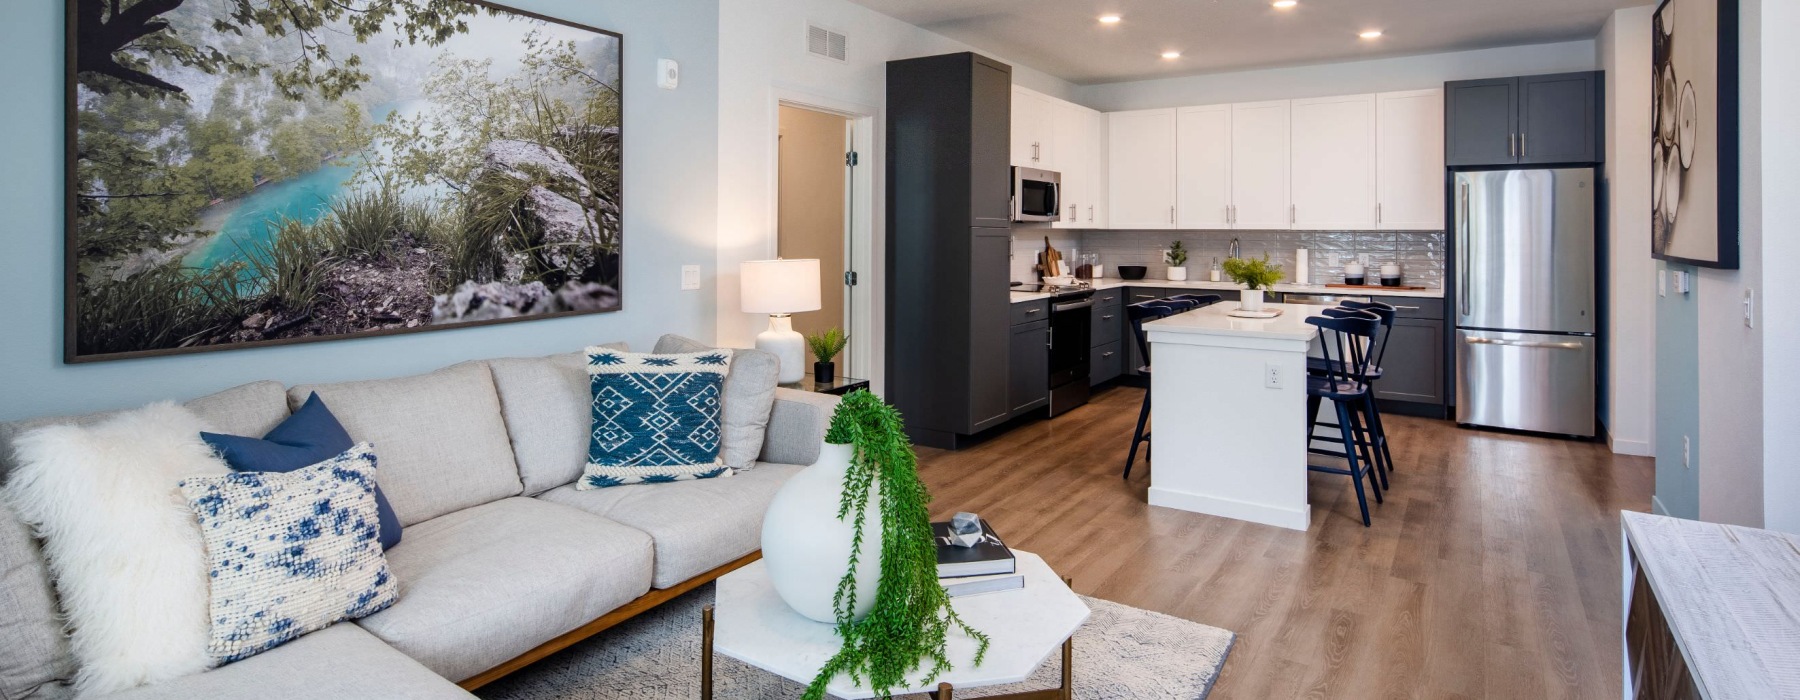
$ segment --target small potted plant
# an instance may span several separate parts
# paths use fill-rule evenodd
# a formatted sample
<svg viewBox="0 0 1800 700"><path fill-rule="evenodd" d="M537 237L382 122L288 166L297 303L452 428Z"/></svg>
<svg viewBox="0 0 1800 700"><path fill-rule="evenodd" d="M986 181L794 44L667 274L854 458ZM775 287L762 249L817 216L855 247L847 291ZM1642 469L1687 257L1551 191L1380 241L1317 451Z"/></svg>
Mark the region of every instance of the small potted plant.
<svg viewBox="0 0 1800 700"><path fill-rule="evenodd" d="M1271 265L1267 253L1259 259L1230 258L1224 262L1224 270L1233 282L1245 285L1246 289L1241 294L1240 307L1246 311L1258 311L1262 310L1264 292L1283 279L1283 269L1278 265Z"/></svg>
<svg viewBox="0 0 1800 700"><path fill-rule="evenodd" d="M833 327L823 333L807 335L806 341L815 358L814 369L814 380L820 382L831 382L835 376L835 357L843 351L848 341L848 336L839 327Z"/></svg>
<svg viewBox="0 0 1800 700"><path fill-rule="evenodd" d="M1167 272L1167 279L1171 281L1184 281L1188 279L1186 265L1188 253L1180 239L1172 242L1171 246L1165 253L1165 261L1168 265Z"/></svg>

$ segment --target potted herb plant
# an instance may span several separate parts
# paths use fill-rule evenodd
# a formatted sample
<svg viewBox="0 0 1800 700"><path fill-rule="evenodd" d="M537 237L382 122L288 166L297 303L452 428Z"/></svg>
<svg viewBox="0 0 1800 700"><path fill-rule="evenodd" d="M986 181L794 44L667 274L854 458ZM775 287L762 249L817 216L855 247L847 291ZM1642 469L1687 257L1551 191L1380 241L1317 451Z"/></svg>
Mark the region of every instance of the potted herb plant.
<svg viewBox="0 0 1800 700"><path fill-rule="evenodd" d="M848 337L841 328L833 327L823 333L806 335L806 341L815 359L813 375L816 382L831 382L835 376L835 357L842 352L847 345Z"/></svg>
<svg viewBox="0 0 1800 700"><path fill-rule="evenodd" d="M769 504L762 531L763 561L775 591L794 611L821 622L834 622L842 645L803 694L804 700L821 700L831 679L841 671L863 681L879 698L907 685L907 678L927 665L924 683L952 669L947 656L947 635L954 629L978 641L974 664L981 665L989 639L960 620L937 574L936 543L929 521L929 495L917 471L916 457L897 411L870 392L854 392L842 399L833 415L817 462L789 479Z"/></svg>
<svg viewBox="0 0 1800 700"><path fill-rule="evenodd" d="M1245 285L1246 289L1241 294L1240 307L1246 311L1262 311L1264 291L1268 290L1282 279L1284 274L1281 266L1270 264L1270 257L1265 253L1261 259L1230 258L1224 262L1224 271L1234 282Z"/></svg>
<svg viewBox="0 0 1800 700"><path fill-rule="evenodd" d="M1186 265L1189 254L1181 240L1175 240L1164 255L1167 266L1167 279L1171 281L1184 281L1188 279Z"/></svg>

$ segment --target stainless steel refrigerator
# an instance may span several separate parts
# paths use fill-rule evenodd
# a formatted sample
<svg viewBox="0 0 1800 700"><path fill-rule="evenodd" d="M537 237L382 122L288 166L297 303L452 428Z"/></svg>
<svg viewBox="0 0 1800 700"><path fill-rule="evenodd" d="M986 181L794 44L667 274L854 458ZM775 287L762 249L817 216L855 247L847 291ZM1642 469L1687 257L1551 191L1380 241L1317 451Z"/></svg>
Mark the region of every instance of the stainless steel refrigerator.
<svg viewBox="0 0 1800 700"><path fill-rule="evenodd" d="M1582 436L1595 435L1596 366L1595 215L1597 178L1595 168L1457 172L1454 181L1456 282L1450 302L1455 325L1456 421L1463 424Z"/></svg>

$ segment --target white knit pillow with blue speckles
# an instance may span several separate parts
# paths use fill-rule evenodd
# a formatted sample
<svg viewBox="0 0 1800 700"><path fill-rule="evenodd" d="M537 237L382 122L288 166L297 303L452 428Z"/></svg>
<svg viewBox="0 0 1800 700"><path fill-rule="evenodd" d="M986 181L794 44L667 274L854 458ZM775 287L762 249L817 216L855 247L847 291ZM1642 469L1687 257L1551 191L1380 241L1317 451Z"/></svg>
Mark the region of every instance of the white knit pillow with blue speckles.
<svg viewBox="0 0 1800 700"><path fill-rule="evenodd" d="M199 521L209 562L211 632L208 652L222 664L243 659L337 622L367 616L388 606L397 598L397 584L388 569L378 537L378 520L374 493L376 458L369 443L361 443L337 457L289 473L239 472L221 476L188 478L179 485Z"/></svg>

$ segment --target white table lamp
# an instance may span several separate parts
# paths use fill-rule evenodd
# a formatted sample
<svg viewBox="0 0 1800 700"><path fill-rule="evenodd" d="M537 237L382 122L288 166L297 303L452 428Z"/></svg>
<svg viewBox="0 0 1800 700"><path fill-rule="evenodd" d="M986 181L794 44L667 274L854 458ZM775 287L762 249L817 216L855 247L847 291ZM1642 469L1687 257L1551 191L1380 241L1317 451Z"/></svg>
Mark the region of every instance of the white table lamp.
<svg viewBox="0 0 1800 700"><path fill-rule="evenodd" d="M742 262L740 294L744 313L770 314L770 327L756 337L756 348L776 355L780 360L779 382L783 384L798 382L804 377L805 349L803 335L793 330L791 314L822 309L820 285L820 265L818 259L778 259Z"/></svg>

